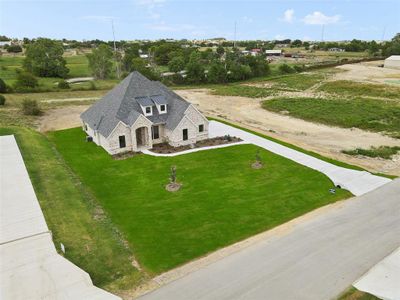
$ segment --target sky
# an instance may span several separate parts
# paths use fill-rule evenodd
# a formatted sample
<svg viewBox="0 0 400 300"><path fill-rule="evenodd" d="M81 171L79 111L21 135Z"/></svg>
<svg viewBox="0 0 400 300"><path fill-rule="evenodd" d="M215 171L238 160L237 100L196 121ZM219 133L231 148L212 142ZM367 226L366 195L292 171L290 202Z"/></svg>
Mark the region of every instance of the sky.
<svg viewBox="0 0 400 300"><path fill-rule="evenodd" d="M351 1L347 0L312 0L306 1L294 0L290 1L280 0L249 1L241 0L216 0L212 1L194 0L40 0L0 0L0 35L18 38L26 37L31 38L42 37L87 40L95 39L112 40L112 21L114 24L116 40L173 38L202 39L221 37L233 40L236 21L236 40L253 40L257 39L268 40L278 39L325 40L345 40L354 39L373 40L390 39L400 30L400 0Z"/></svg>

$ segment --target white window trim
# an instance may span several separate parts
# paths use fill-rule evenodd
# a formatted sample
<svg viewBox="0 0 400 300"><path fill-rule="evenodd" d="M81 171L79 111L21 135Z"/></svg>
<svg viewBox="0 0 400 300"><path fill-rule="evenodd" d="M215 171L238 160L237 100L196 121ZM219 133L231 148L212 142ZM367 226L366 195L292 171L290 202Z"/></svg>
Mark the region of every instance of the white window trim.
<svg viewBox="0 0 400 300"><path fill-rule="evenodd" d="M143 109L144 116L152 116L153 114L153 107L151 106L142 106L142 111ZM150 113L147 113L146 110L148 108L150 108Z"/></svg>
<svg viewBox="0 0 400 300"><path fill-rule="evenodd" d="M166 104L157 104L156 106L159 113L160 114L166 114L168 109ZM163 111L161 111L161 106L163 105L165 106L165 110Z"/></svg>

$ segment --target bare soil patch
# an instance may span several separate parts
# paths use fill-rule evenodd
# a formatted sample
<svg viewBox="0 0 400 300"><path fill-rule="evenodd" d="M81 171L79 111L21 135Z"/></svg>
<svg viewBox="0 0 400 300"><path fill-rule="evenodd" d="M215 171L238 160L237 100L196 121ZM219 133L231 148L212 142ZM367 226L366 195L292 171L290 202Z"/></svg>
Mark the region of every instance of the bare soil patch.
<svg viewBox="0 0 400 300"><path fill-rule="evenodd" d="M400 82L399 80L400 74L400 70L386 68L380 67L385 61L374 61L372 62L366 62L354 64L349 64L336 67L338 69L345 71L337 73L333 76L332 80L346 80L362 82L373 83L390 84L400 86Z"/></svg>
<svg viewBox="0 0 400 300"><path fill-rule="evenodd" d="M65 129L81 126L80 114L84 111L90 106L86 105L79 105L77 106L69 106L53 109L46 111L44 115L40 118L39 123L39 131L44 132Z"/></svg>
<svg viewBox="0 0 400 300"><path fill-rule="evenodd" d="M378 133L370 132L354 128L350 129L329 126L310 122L271 112L260 108L260 102L266 99L257 99L244 97L212 95L208 89L194 89L190 90L179 90L175 92L187 100L198 106L199 109L207 115L226 119L241 126L260 132L281 140L341 161L360 166L372 172L386 173L396 175L400 175L400 161L395 159L391 160L386 160L362 157L354 157L341 153L342 150L346 150L358 148L367 148L383 146L396 146L400 145L399 140Z"/></svg>

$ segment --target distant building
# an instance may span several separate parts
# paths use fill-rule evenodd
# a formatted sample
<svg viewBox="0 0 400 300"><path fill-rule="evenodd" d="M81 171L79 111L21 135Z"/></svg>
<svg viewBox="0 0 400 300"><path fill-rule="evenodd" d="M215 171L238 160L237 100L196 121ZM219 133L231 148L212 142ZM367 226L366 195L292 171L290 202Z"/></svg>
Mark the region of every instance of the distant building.
<svg viewBox="0 0 400 300"><path fill-rule="evenodd" d="M149 57L149 55L147 54L140 54L139 57L143 59L148 59Z"/></svg>
<svg viewBox="0 0 400 300"><path fill-rule="evenodd" d="M265 50L265 53L267 57L270 56L281 56L282 54L282 50Z"/></svg>
<svg viewBox="0 0 400 300"><path fill-rule="evenodd" d="M3 47L7 45L9 46L13 43L10 41L0 41L0 47Z"/></svg>
<svg viewBox="0 0 400 300"><path fill-rule="evenodd" d="M384 63L384 67L387 68L396 69L400 69L400 55L393 55L385 59Z"/></svg>
<svg viewBox="0 0 400 300"><path fill-rule="evenodd" d="M329 48L328 51L333 52L345 52L345 49L341 48L337 48L336 47L332 48Z"/></svg>

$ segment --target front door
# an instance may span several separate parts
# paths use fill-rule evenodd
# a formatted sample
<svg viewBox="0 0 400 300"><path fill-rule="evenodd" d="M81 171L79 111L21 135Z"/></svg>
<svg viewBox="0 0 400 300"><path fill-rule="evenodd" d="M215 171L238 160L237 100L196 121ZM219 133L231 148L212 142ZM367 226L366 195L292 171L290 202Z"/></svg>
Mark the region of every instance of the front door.
<svg viewBox="0 0 400 300"><path fill-rule="evenodd" d="M184 141L188 140L188 129L183 129L183 139Z"/></svg>

